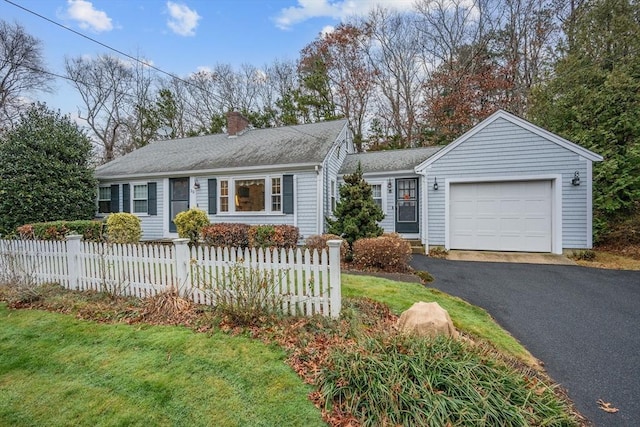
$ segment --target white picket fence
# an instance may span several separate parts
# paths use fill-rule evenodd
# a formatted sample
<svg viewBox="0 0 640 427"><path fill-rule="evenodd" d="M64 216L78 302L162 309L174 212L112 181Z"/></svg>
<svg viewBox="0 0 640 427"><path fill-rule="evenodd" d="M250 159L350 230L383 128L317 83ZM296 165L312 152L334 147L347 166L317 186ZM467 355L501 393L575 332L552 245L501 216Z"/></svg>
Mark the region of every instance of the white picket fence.
<svg viewBox="0 0 640 427"><path fill-rule="evenodd" d="M341 311L340 240L329 241L329 250L321 252L297 249L283 250L198 247L189 248L187 239L175 239L172 245L152 244L108 244L81 241L81 236L68 236L67 241L0 240L0 276L14 275L13 280L30 280L37 284L55 282L69 289L103 291L125 296L150 297L173 288L196 303L214 305L221 289L233 289L230 282L240 280L254 280L261 287L274 293L286 313L307 315L320 314L337 317Z"/></svg>

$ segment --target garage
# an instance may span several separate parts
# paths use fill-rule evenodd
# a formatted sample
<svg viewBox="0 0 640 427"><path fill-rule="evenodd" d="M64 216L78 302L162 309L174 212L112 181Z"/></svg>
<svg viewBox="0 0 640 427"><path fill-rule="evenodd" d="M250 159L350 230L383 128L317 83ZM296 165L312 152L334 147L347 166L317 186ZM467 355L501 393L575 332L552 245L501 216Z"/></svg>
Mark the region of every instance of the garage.
<svg viewBox="0 0 640 427"><path fill-rule="evenodd" d="M475 182L451 183L449 190L449 249L542 252L552 252L552 180L532 180L524 181Z"/></svg>

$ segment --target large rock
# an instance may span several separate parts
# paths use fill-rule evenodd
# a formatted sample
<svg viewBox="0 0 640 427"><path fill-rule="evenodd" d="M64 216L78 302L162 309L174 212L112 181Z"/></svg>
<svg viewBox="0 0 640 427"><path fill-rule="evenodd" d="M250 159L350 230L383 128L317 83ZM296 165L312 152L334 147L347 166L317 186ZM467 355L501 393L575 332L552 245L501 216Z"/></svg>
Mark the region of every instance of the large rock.
<svg viewBox="0 0 640 427"><path fill-rule="evenodd" d="M402 313L397 323L397 327L400 332L410 334L416 334L422 336L431 336L444 335L456 338L458 334L454 327L448 312L435 302L418 302Z"/></svg>

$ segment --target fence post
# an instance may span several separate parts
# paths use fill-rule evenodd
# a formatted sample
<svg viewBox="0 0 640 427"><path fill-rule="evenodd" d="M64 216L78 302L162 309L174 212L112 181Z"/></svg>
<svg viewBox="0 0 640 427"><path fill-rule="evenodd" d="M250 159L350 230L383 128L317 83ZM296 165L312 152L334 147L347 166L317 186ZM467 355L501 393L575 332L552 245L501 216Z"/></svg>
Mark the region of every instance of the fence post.
<svg viewBox="0 0 640 427"><path fill-rule="evenodd" d="M338 318L341 311L341 267L340 252L342 241L340 240L328 240L327 244L329 248L329 267L330 271L329 278L330 312L331 317Z"/></svg>
<svg viewBox="0 0 640 427"><path fill-rule="evenodd" d="M179 293L181 284L188 285L190 266L190 256L188 244L189 240L190 239L184 238L173 239L175 257L176 275L176 279L177 281L175 291Z"/></svg>
<svg viewBox="0 0 640 427"><path fill-rule="evenodd" d="M69 289L76 290L79 288L80 269L80 263L79 261L81 249L81 243L82 235L69 235L67 238L67 257L68 279L68 285Z"/></svg>

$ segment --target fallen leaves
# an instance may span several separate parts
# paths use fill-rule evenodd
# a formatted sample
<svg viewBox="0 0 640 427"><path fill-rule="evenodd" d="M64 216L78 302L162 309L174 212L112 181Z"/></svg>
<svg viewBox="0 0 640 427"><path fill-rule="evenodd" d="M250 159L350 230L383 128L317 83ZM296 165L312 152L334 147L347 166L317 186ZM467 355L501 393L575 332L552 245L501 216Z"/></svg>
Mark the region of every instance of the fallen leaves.
<svg viewBox="0 0 640 427"><path fill-rule="evenodd" d="M620 410L617 408L613 407L611 403L607 402L605 402L601 399L600 398L597 402L598 404L600 409L608 413L616 413Z"/></svg>

